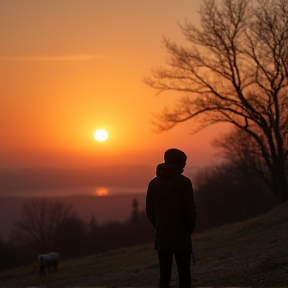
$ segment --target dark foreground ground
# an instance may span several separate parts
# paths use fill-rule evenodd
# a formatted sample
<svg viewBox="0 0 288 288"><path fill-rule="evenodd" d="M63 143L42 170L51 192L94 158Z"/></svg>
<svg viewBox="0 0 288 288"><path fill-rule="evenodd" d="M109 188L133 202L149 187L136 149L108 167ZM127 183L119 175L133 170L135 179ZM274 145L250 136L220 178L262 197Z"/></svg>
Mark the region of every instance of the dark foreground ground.
<svg viewBox="0 0 288 288"><path fill-rule="evenodd" d="M288 287L288 203L287 203L264 215L248 221L225 226L193 236L196 264L191 266L193 278L193 287ZM68 287L153 287L157 287L158 273L158 266L156 254L152 247L152 243L130 248L124 248L109 252L60 262L58 274L53 273L43 278L39 278L36 263L33 263L29 266L0 273L1 288L16 287L45 287L49 288ZM174 264L173 270L172 287L177 287L177 270Z"/></svg>

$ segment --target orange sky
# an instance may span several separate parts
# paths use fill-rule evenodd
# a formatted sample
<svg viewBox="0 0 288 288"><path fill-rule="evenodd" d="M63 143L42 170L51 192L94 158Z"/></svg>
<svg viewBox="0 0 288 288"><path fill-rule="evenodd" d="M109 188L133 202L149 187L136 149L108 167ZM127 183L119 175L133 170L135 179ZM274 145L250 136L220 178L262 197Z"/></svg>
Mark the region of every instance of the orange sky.
<svg viewBox="0 0 288 288"><path fill-rule="evenodd" d="M199 7L200 0L39 0L0 0L0 94L1 98L0 129L1 166L84 167L119 164L156 164L162 161L164 151L174 146L187 152L189 165L205 165L212 160L211 140L220 134L216 126L195 135L190 135L190 129L194 122L187 122L165 133L155 134L152 130L152 114L159 112L166 106L170 107L178 95L162 95L155 97L155 91L143 83L144 76L148 76L152 68L163 65L167 56L161 43L162 37L166 36L178 42L185 42L177 23L183 23L186 18L197 23L196 11ZM110 133L107 141L101 143L94 141L93 134L97 128L104 128Z"/></svg>

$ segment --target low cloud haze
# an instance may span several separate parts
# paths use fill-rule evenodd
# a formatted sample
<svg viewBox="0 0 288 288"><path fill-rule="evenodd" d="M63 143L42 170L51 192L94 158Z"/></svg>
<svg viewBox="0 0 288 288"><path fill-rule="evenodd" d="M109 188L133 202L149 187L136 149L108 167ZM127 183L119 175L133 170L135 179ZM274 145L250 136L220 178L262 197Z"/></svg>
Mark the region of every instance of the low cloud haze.
<svg viewBox="0 0 288 288"><path fill-rule="evenodd" d="M4 192L23 191L23 196L31 190L44 189L53 189L95 185L98 186L104 186L137 187L145 186L150 178L153 177L153 168L146 166L114 166L110 167L101 167L89 169L45 169L47 168L39 169L34 168L26 169L2 169L0 176L0 194Z"/></svg>
<svg viewBox="0 0 288 288"><path fill-rule="evenodd" d="M22 196L29 195L29 191L52 189L67 188L89 186L119 187L136 188L146 188L149 182L155 175L155 166L135 165L131 166L127 165L120 165L118 166L97 167L89 169L63 169L31 168L29 169L3 168L0 174L0 195L9 195L13 196L13 193L21 191ZM192 167L186 167L185 172L190 178L196 168ZM48 195L39 195L43 197Z"/></svg>

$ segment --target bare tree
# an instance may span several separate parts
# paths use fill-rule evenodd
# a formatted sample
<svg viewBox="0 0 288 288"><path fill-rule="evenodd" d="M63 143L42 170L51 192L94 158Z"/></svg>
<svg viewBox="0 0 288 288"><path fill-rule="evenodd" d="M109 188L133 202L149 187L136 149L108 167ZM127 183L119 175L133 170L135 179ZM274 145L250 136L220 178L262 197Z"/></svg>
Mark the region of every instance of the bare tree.
<svg viewBox="0 0 288 288"><path fill-rule="evenodd" d="M12 242L21 245L32 245L40 252L48 252L55 247L57 233L59 233L59 228L70 219L75 219L76 214L70 205L54 200L50 200L46 198L35 198L23 205L22 212L20 220L16 221L10 237Z"/></svg>
<svg viewBox="0 0 288 288"><path fill-rule="evenodd" d="M273 189L269 171L260 151L259 146L253 137L249 136L243 129L237 127L229 132L213 140L212 145L217 149L219 154L229 166L229 170L233 170L236 174L243 173L245 174L249 183L253 178L258 178L262 181L271 189Z"/></svg>
<svg viewBox="0 0 288 288"><path fill-rule="evenodd" d="M222 122L228 122L239 128L253 138L270 173L273 192L283 202L288 199L287 182L285 171L285 163L287 163L288 145L288 87L288 0L277 0L273 1L265 0L252 1L248 0L203 0L199 12L201 23L196 26L187 21L180 27L189 44L187 47L174 43L168 39L164 38L164 44L169 56L168 67L152 70L152 75L144 79L145 83L158 90L158 94L164 91L177 91L182 96L172 110L166 109L156 117L155 124L159 132L169 130L177 124L192 119L198 123L196 132L211 124Z"/></svg>
<svg viewBox="0 0 288 288"><path fill-rule="evenodd" d="M77 216L72 216L71 216L62 221L59 224L56 231L56 238L53 242L57 251L61 252L61 258L65 258L81 256L85 254L88 250L86 238L87 237L86 228L87 228L86 224L82 219Z"/></svg>
<svg viewBox="0 0 288 288"><path fill-rule="evenodd" d="M139 217L140 212L139 209L139 202L137 198L133 198L132 203L132 210L130 218L131 221L135 220L137 221Z"/></svg>
<svg viewBox="0 0 288 288"><path fill-rule="evenodd" d="M270 193L268 188L262 180L241 167L235 167L235 163L227 162L223 162L220 164L206 167L199 170L194 179L195 189L195 195L199 214L203 215L199 219L199 224L197 221L197 226L199 230L205 229L237 221L241 221L251 217L255 217L270 210L279 203L274 195Z"/></svg>

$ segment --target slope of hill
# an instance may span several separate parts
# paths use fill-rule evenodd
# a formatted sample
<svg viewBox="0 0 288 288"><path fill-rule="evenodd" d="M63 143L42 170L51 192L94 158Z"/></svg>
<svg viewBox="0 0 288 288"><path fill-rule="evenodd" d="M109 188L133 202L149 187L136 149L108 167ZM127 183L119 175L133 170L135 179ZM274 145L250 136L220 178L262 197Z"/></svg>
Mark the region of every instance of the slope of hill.
<svg viewBox="0 0 288 288"><path fill-rule="evenodd" d="M198 234L193 236L196 264L191 266L194 287L238 286L253 287L287 287L288 277L288 204L287 202L268 213L251 220L231 225L227 225L207 232ZM50 274L45 278L39 279L37 272L36 264L30 266L4 272L0 274L1 287L26 287L30 286L63 287L132 287L157 287L158 267L156 254L151 244L116 250L101 254L93 255L72 260L62 261L58 274ZM175 264L173 268L172 286L177 288L177 272Z"/></svg>

